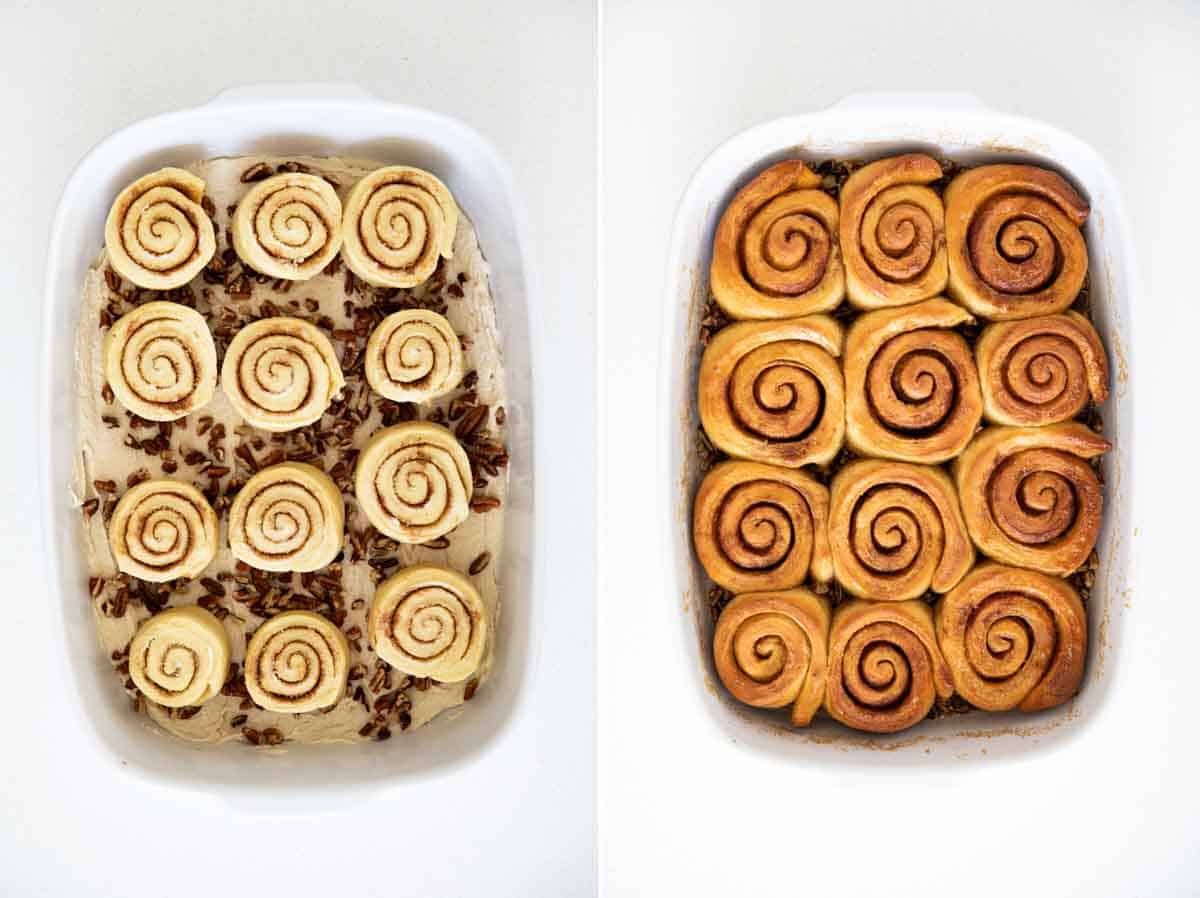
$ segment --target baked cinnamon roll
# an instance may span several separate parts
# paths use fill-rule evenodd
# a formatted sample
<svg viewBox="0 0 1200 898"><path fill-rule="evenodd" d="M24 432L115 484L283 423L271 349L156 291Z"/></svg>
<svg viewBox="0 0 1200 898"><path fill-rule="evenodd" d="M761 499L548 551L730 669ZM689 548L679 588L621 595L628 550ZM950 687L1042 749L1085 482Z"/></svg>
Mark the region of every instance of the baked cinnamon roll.
<svg viewBox="0 0 1200 898"><path fill-rule="evenodd" d="M297 713L321 710L336 704L344 695L348 674L349 647L346 637L336 625L320 615L310 611L288 611L266 620L254 633L247 646L244 672L246 688L255 704L270 711Z"/></svg>
<svg viewBox="0 0 1200 898"><path fill-rule="evenodd" d="M219 693L228 675L230 659L230 641L222 623L212 614L199 606L185 606L163 610L142 622L129 646L129 674L135 685L148 699L162 706L174 708L200 705Z"/></svg>
<svg viewBox="0 0 1200 898"><path fill-rule="evenodd" d="M133 182L119 194L110 210L105 227L105 247L110 264L117 273L139 287L157 290L170 290L183 286L200 274L216 252L214 225L200 204L205 192L205 181L185 170L169 167L146 175Z"/></svg>
<svg viewBox="0 0 1200 898"><path fill-rule="evenodd" d="M788 589L802 584L810 573L819 582L829 581L833 573L827 534L829 500L826 488L803 472L753 462L725 461L713 467L701 483L694 503L693 538L698 558L712 581L737 593Z"/></svg>
<svg viewBox="0 0 1200 898"><path fill-rule="evenodd" d="M469 580L456 572L445 568L423 565L402 570L380 584L372 601L368 616L368 638L378 654L393 667L412 676L432 678L440 682L459 682L474 674L482 663L490 625L487 610L478 592Z"/></svg>
<svg viewBox="0 0 1200 898"><path fill-rule="evenodd" d="M241 260L256 271L277 278L294 281L308 280L320 273L339 252L342 241L341 225L342 205L334 188L323 178L307 173L294 172L277 174L255 184L238 204L231 223L234 249Z"/></svg>
<svg viewBox="0 0 1200 898"><path fill-rule="evenodd" d="M229 541L234 556L252 567L262 570L304 572L317 570L331 563L342 549L344 532L344 503L339 489L328 475L312 465L294 462L285 462L264 468L252 476L236 495L229 511Z"/></svg>
<svg viewBox="0 0 1200 898"><path fill-rule="evenodd" d="M918 598L931 589L943 593L954 587L971 568L975 554L951 479L939 468L898 462L865 459L851 462L840 469L831 482L829 537L836 579L852 594L861 598L894 601Z"/></svg>
<svg viewBox="0 0 1200 898"><path fill-rule="evenodd" d="M846 394L847 442L859 454L911 462L938 463L954 457L967 445L982 418L982 398L974 359L965 339L951 328L974 320L965 310L943 299L932 299L915 305L864 313L853 323L848 332L844 360Z"/></svg>
<svg viewBox="0 0 1200 898"><path fill-rule="evenodd" d="M716 230L710 274L711 289L718 304L735 319L791 318L834 309L845 294L845 281L838 240L838 203L819 189L822 179L799 160L789 160L770 167L744 186L726 208Z"/></svg>
<svg viewBox="0 0 1200 898"><path fill-rule="evenodd" d="M1019 319L1061 312L1069 307L1082 289L1088 269L1087 248L1080 230L1089 215L1089 205L1064 178L1051 171L1028 165L1001 164L976 167L955 177L944 194L949 262L948 293L978 316L994 320Z"/></svg>
<svg viewBox="0 0 1200 898"><path fill-rule="evenodd" d="M831 462L843 445L845 430L843 377L837 358L841 353L842 337L841 327L826 315L769 322L743 322L730 325L718 332L706 347L699 373L698 402L701 421L711 443L731 456L792 467L811 463L824 464Z"/></svg>
<svg viewBox="0 0 1200 898"><path fill-rule="evenodd" d="M1062 576L1072 573L1085 561L1095 545L1102 521L1102 489L1089 460L1100 456L1111 447L1107 440L1075 421L1033 428L989 427L976 437L955 463L955 477L968 530L979 551L998 561Z"/></svg>
<svg viewBox="0 0 1200 898"><path fill-rule="evenodd" d="M377 169L364 177L355 185L346 201L343 222L343 259L354 274L373 286L407 288L421 284L433 274L441 257L451 258L460 212L451 193L440 180L428 172L408 166L390 166Z"/></svg>
<svg viewBox="0 0 1200 898"><path fill-rule="evenodd" d="M975 351L981 382L985 418L995 423L1019 426L1044 425L1072 419L1091 401L1099 404L1107 399L1109 392L1108 363L1103 345L1095 329L1087 319L1072 310L1061 314L987 325L977 341Z"/></svg>
<svg viewBox="0 0 1200 898"><path fill-rule="evenodd" d="M791 705L791 723L796 726L807 726L825 698L827 641L830 623L830 609L828 601L804 589L786 591L743 594L735 597L722 611L713 636L714 661L719 678L734 698L753 707L775 708Z"/></svg>
<svg viewBox="0 0 1200 898"><path fill-rule="evenodd" d="M242 328L231 341L222 364L221 387L236 411L250 424L261 429L276 432L290 431L317 422L346 383L332 343L317 327L301 319L289 317L274 317L257 321Z"/></svg>
<svg viewBox="0 0 1200 898"><path fill-rule="evenodd" d="M217 382L217 356L213 338L202 316L193 309L175 302L153 301L136 307L116 321L105 336L101 350L105 378L123 407L142 418L153 421L174 421L202 408L211 401Z"/></svg>
<svg viewBox="0 0 1200 898"><path fill-rule="evenodd" d="M938 601L935 615L939 643L951 671L957 692L976 707L991 711L1010 710L1036 711L1060 705L1076 693L1082 680L1087 651L1088 632L1084 608L1078 595L1067 581L1026 569L986 563L975 568L955 589Z"/></svg>
<svg viewBox="0 0 1200 898"><path fill-rule="evenodd" d="M915 153L874 161L851 174L841 189L839 234L846 272L846 290L850 303L861 310L903 305L935 297L943 292L947 283L947 263L945 233L945 214L941 198L926 185L942 177L942 168L931 156Z"/></svg>
<svg viewBox="0 0 1200 898"><path fill-rule="evenodd" d="M166 582L177 578L197 578L214 558L217 549L218 521L216 514L200 490L188 483L167 479L144 481L129 489L118 502L108 526L109 541L115 562L120 571L150 582Z"/></svg>
<svg viewBox="0 0 1200 898"><path fill-rule="evenodd" d="M928 716L936 697L949 698L954 688L951 672L938 647L931 608L920 601L874 603L855 600L840 605L834 612L831 628L825 707L833 718L851 728L876 733L889 733L905 730Z"/></svg>

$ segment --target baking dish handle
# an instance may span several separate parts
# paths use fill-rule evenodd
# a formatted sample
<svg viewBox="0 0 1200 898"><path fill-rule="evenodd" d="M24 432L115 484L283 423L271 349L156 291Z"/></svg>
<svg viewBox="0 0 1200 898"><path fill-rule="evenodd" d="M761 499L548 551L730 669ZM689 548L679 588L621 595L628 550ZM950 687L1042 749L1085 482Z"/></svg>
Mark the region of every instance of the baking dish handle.
<svg viewBox="0 0 1200 898"><path fill-rule="evenodd" d="M830 109L843 110L864 111L870 110L891 111L919 109L971 110L985 110L989 108L981 99L968 92L890 92L862 92L848 95L833 105Z"/></svg>
<svg viewBox="0 0 1200 898"><path fill-rule="evenodd" d="M232 107L276 102L326 100L372 100L377 99L371 93L355 84L342 82L284 82L276 83L267 82L234 86L221 91L204 105L211 107Z"/></svg>

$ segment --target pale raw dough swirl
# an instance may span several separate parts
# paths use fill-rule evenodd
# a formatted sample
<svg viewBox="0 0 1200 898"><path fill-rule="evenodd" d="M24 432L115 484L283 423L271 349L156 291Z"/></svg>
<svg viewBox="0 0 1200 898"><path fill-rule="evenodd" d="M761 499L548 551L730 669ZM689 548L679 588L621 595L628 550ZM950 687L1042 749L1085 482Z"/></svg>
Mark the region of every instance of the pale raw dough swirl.
<svg viewBox="0 0 1200 898"><path fill-rule="evenodd" d="M379 323L369 338L364 364L367 380L375 391L386 398L400 402L425 402L446 394L457 387L463 376L463 350L459 339L451 324L444 316L425 309L411 309L394 312Z"/></svg>
<svg viewBox="0 0 1200 898"><path fill-rule="evenodd" d="M807 726L822 703L826 687L827 642L830 624L829 601L803 589L737 595L722 611L713 636L714 663L722 683L737 700L754 707L775 708L791 705L791 723L796 726Z"/></svg>
<svg viewBox="0 0 1200 898"><path fill-rule="evenodd" d="M484 654L490 625L486 608L478 592L469 580L453 570L427 565L404 569L381 583L373 598L368 617L368 637L376 652L395 669L417 677L431 677L440 682L459 682L478 670Z"/></svg>
<svg viewBox="0 0 1200 898"><path fill-rule="evenodd" d="M232 221L233 245L238 256L254 270L272 277L295 281L307 280L320 273L339 252L342 242L341 224L343 208L334 188L323 178L305 173L281 173L255 184L239 203Z"/></svg>
<svg viewBox="0 0 1200 898"><path fill-rule="evenodd" d="M247 647L245 662L245 684L252 700L262 708L273 711L299 713L321 710L337 703L344 695L348 674L349 645L345 636L337 626L319 614L306 611L288 611L267 620L254 632Z"/></svg>
<svg viewBox="0 0 1200 898"><path fill-rule="evenodd" d="M419 544L447 534L468 517L473 487L469 458L451 432L440 425L424 422L411 422L392 426L376 433L360 453L355 472L355 496L368 520L382 533L402 543Z"/></svg>
<svg viewBox="0 0 1200 898"><path fill-rule="evenodd" d="M139 287L157 290L175 289L189 282L203 270L215 253L216 245L213 224L201 205L205 189L205 181L180 168L165 168L139 178L119 194L110 210L105 227L105 245L110 264L117 273Z"/></svg>
<svg viewBox="0 0 1200 898"><path fill-rule="evenodd" d="M317 327L296 317L275 317L260 320L246 326L237 333L227 349L221 371L221 387L237 412L250 424L265 430L279 432L292 430L317 422L346 383L332 343Z"/></svg>
<svg viewBox="0 0 1200 898"><path fill-rule="evenodd" d="M217 550L218 522L216 514L203 494L191 484L168 479L144 481L128 490L118 502L108 526L109 542L118 570L150 582L164 582L180 578L195 578L210 564Z"/></svg>
<svg viewBox="0 0 1200 898"><path fill-rule="evenodd" d="M840 191L840 240L845 262L848 300L857 308L866 309L904 305L938 296L947 285L947 262L944 209L941 198L926 185L942 177L942 168L932 157L922 154L909 154L875 161L852 173Z"/></svg>
<svg viewBox="0 0 1200 898"><path fill-rule="evenodd" d="M170 708L198 706L219 693L227 678L230 661L230 641L222 624L213 614L196 605L166 609L149 618L140 625L129 646L129 674L137 687L149 700Z"/></svg>
<svg viewBox="0 0 1200 898"><path fill-rule="evenodd" d="M454 198L444 184L429 172L406 166L390 166L377 169L364 177L354 186L346 202L343 223L343 259L356 275L373 286L407 288L419 285L428 279L436 268L440 257L451 258L459 214Z"/></svg>
<svg viewBox="0 0 1200 898"><path fill-rule="evenodd" d="M1030 570L988 563L976 567L954 590L940 600L935 611L939 643L953 675L957 692L973 705L984 710L1001 711L1016 707L1028 712L1059 706L1075 694L1082 680L1087 651L1088 630L1085 611L1078 594L1067 581Z"/></svg>
<svg viewBox="0 0 1200 898"><path fill-rule="evenodd" d="M236 495L229 512L229 541L235 557L259 570L304 572L313 571L330 564L342 549L344 532L344 503L339 489L329 476L310 464L286 462L265 468L254 475Z"/></svg>
<svg viewBox="0 0 1200 898"><path fill-rule="evenodd" d="M994 320L1018 319L1061 312L1070 306L1083 287L1088 269L1087 248L1080 229L1089 216L1089 205L1063 177L1051 171L1028 165L1002 164L976 167L955 177L944 193L949 266L948 293L978 316Z"/></svg>
<svg viewBox="0 0 1200 898"><path fill-rule="evenodd" d="M202 316L193 309L175 302L153 301L137 307L116 321L104 338L101 354L105 377L122 407L144 419L154 421L174 421L206 406L215 392L218 371L216 350L212 336Z"/></svg>
<svg viewBox="0 0 1200 898"><path fill-rule="evenodd" d="M727 314L736 319L762 319L791 318L835 309L845 294L845 281L838 239L838 206L834 199L819 189L822 179L799 160L788 160L770 167L741 188L722 214L714 239L710 281L714 297Z"/></svg>
<svg viewBox="0 0 1200 898"><path fill-rule="evenodd" d="M706 347L699 372L698 403L702 425L713 445L735 457L792 467L831 462L843 445L845 430L843 373L837 359L842 350L842 330L829 316L817 316L768 322L738 322L720 330Z"/></svg>
<svg viewBox="0 0 1200 898"><path fill-rule="evenodd" d="M834 613L830 636L826 707L831 716L848 727L869 732L890 733L909 728L926 718L937 697L949 698L954 688L951 672L942 655L936 638L933 616L929 606L919 600L881 603L853 600L839 606Z"/></svg>

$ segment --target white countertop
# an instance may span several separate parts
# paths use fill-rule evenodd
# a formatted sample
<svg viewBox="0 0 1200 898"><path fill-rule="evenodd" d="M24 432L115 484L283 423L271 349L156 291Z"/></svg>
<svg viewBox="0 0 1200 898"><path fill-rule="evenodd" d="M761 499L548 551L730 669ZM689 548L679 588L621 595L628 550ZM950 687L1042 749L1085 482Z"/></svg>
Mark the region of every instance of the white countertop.
<svg viewBox="0 0 1200 898"><path fill-rule="evenodd" d="M1058 4L1037 0L999 4L863 2L806 5L792 1L711 4L609 0L603 42L604 203L601 392L600 780L602 893L609 896L686 895L988 896L1001 895L1175 896L1200 894L1197 676L1200 601L1192 572L1200 483L1194 464L1197 429L1192 398L1200 323L1197 150L1200 141L1200 8L1194 3ZM848 93L881 90L969 91L996 109L1048 120L1091 142L1109 161L1125 190L1143 275L1143 304L1135 310L1134 387L1138 421L1134 486L1137 569L1121 657L1122 687L1083 741L1011 762L974 762L949 771L824 769L765 758L719 735L693 700L695 662L678 651L679 597L666 594L663 560L668 554L644 496L657 494L657 450L639 435L658 433L656 397L666 251L676 203L695 167L724 138L762 120L826 107Z"/></svg>
<svg viewBox="0 0 1200 898"><path fill-rule="evenodd" d="M564 525L548 528L544 625L527 681L536 714L516 720L492 751L463 771L427 786L387 788L355 808L300 817L254 814L205 794L166 789L123 774L96 757L62 704L73 701L61 662L60 633L50 626L33 477L37 447L12 434L1 446L0 562L8 584L0 676L7 685L5 743L0 752L0 895L108 896L213 895L215 884L243 894L484 896L586 896L594 892L592 518L589 512L595 439L588 401L593 389L594 160L594 11L570 2L534 2L518 17L497 3L239 2L228 0L161 2L4 3L0 8L0 108L5 109L0 166L0 284L10 317L0 336L5 421L33 419L46 241L57 197L73 165L96 141L123 125L152 114L202 103L227 86L260 81L351 81L385 98L461 117L494 143L513 169L529 215L530 250L540 282L541 373L545 379L538 416L561 423L539 478L549 516Z"/></svg>

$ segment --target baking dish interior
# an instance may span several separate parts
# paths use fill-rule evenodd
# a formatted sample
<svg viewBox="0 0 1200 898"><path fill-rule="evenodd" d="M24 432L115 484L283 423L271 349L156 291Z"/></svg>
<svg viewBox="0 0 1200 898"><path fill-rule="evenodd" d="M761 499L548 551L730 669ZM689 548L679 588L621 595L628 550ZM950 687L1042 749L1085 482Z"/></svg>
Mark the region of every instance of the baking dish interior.
<svg viewBox="0 0 1200 898"><path fill-rule="evenodd" d="M1116 184L1100 157L1075 138L1038 123L984 112L929 109L873 110L873 114L835 108L826 113L771 122L737 136L714 152L695 174L677 212L668 278L661 392L666 495L664 524L670 543L672 599L682 610L683 649L706 713L725 736L754 750L792 759L826 763L885 766L1019 756L1068 744L1102 711L1115 686L1124 624L1124 596L1129 588L1131 519L1132 419L1129 364L1132 257ZM700 349L696 335L709 297L708 278L712 239L720 214L739 187L769 165L791 157L816 162L829 158L870 160L915 150L970 165L1001 162L1026 162L1055 169L1068 178L1091 203L1092 213L1086 225L1093 320L1108 349L1113 379L1112 396L1101 409L1105 435L1114 445L1102 464L1107 500L1098 548L1101 566L1089 602L1089 656L1082 691L1066 705L1039 713L949 715L888 737L856 733L822 717L805 730L791 730L783 713L751 708L735 701L719 683L711 657L712 623L704 575L690 546L690 508L701 474L697 452L698 417L695 400Z"/></svg>
<svg viewBox="0 0 1200 898"><path fill-rule="evenodd" d="M246 96L140 122L107 138L81 161L64 191L54 227L48 265L43 364L43 499L45 506L50 601L61 605L61 642L77 695L69 704L80 710L105 750L126 769L204 787L229 786L244 790L286 790L375 785L390 779L417 779L453 768L484 752L521 707L534 618L535 529L533 459L533 389L528 285L519 218L506 168L483 138L456 122L430 113L352 96L319 99L254 97ZM383 742L329 745L297 745L266 751L239 743L217 746L197 745L166 735L144 716L134 714L96 637L79 530L79 513L69 493L76 442L73 351L81 283L102 242L104 220L113 196L134 177L164 165L253 152L349 156L429 168L446 182L472 220L489 263L509 392L510 501L506 513L506 543L498 574L502 600L493 673L468 706L448 712L426 726Z"/></svg>

